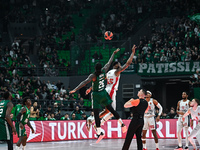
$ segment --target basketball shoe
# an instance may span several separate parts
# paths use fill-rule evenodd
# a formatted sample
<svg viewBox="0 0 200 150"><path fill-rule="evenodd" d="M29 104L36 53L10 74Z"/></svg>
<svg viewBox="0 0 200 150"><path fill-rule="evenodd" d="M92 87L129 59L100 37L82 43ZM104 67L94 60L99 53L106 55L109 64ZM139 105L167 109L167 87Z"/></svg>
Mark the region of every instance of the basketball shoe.
<svg viewBox="0 0 200 150"><path fill-rule="evenodd" d="M156 148L156 150L159 150L159 148Z"/></svg>
<svg viewBox="0 0 200 150"><path fill-rule="evenodd" d="M122 131L123 133L127 132L127 128L123 123L122 125L121 128L122 126Z"/></svg>
<svg viewBox="0 0 200 150"><path fill-rule="evenodd" d="M189 150L189 148L190 147L186 146L185 145L184 150Z"/></svg>
<svg viewBox="0 0 200 150"><path fill-rule="evenodd" d="M143 150L148 150L145 148L143 148Z"/></svg>
<svg viewBox="0 0 200 150"><path fill-rule="evenodd" d="M104 137L105 136L103 132L101 132L100 135L97 135L98 139L97 139L96 143L99 143Z"/></svg>
<svg viewBox="0 0 200 150"><path fill-rule="evenodd" d="M183 148L179 146L178 146L173 150L183 150Z"/></svg>

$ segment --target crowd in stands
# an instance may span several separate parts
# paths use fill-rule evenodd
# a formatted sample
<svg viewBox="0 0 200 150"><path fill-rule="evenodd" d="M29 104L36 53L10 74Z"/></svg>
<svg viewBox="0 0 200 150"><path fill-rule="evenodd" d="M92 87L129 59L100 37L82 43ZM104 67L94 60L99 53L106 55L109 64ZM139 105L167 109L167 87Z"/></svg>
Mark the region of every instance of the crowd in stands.
<svg viewBox="0 0 200 150"><path fill-rule="evenodd" d="M15 39L11 46L6 46L4 47L0 46L0 66L1 68L0 73L4 74L6 76L10 76L19 74L20 75L24 74L25 75L33 75L34 73L35 67L36 67L31 61L28 54L27 53L26 49L20 46L20 40Z"/></svg>

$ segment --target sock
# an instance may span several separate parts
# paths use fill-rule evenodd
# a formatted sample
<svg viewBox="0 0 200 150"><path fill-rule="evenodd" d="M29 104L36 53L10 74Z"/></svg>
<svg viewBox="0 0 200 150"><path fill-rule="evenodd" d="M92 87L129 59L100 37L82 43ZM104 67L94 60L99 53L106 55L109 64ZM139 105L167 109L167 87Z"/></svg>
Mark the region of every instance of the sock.
<svg viewBox="0 0 200 150"><path fill-rule="evenodd" d="M159 144L157 142L156 144L156 148L159 148Z"/></svg>
<svg viewBox="0 0 200 150"><path fill-rule="evenodd" d="M144 144L143 142L143 148L147 149L146 148L146 143Z"/></svg>
<svg viewBox="0 0 200 150"><path fill-rule="evenodd" d="M102 125L111 118L113 117L113 114L110 112L104 116L101 121L101 125Z"/></svg>
<svg viewBox="0 0 200 150"><path fill-rule="evenodd" d="M20 150L20 147L16 146L15 150Z"/></svg>
<svg viewBox="0 0 200 150"><path fill-rule="evenodd" d="M97 135L100 135L101 131L101 127L97 127L96 130L97 128Z"/></svg>
<svg viewBox="0 0 200 150"><path fill-rule="evenodd" d="M121 118L119 118L118 121L120 123L121 127L123 123Z"/></svg>
<svg viewBox="0 0 200 150"><path fill-rule="evenodd" d="M24 145L22 150L25 150L26 146L25 147Z"/></svg>

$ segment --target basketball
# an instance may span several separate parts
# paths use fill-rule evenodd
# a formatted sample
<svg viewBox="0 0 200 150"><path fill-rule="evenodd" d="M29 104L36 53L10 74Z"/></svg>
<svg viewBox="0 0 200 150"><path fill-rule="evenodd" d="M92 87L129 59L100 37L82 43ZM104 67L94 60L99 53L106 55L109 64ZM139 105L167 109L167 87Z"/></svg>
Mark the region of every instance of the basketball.
<svg viewBox="0 0 200 150"><path fill-rule="evenodd" d="M112 40L113 36L113 33L110 31L106 31L104 35L104 38L107 40Z"/></svg>

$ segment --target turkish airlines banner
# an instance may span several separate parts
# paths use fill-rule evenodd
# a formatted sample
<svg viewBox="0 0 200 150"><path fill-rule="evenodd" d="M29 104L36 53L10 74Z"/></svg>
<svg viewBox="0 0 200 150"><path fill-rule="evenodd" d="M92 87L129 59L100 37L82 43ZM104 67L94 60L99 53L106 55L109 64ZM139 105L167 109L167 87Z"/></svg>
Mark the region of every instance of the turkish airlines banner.
<svg viewBox="0 0 200 150"><path fill-rule="evenodd" d="M26 125L27 142L40 142L55 141L70 140L91 139L96 139L96 133L92 127L89 133L86 128L86 121L84 120L77 120L75 121L30 121L31 124L35 131L35 133L32 133L31 129ZM157 133L159 138L177 138L177 133L176 135L177 127L177 119L160 119L160 120L157 124ZM122 131L120 125L117 120L108 120L102 127L103 131L105 134L105 139L125 138L126 137L126 133L122 133ZM148 131L147 134L147 138L153 138L153 137L152 133ZM130 120L123 120L124 124L128 127ZM13 135L14 142L15 144L18 140L18 139L17 135ZM189 127L189 132L191 132L193 128ZM196 126L196 122L194 122L194 127ZM183 136L184 137L185 137L184 132L182 132Z"/></svg>

